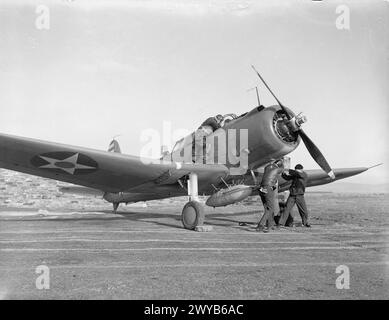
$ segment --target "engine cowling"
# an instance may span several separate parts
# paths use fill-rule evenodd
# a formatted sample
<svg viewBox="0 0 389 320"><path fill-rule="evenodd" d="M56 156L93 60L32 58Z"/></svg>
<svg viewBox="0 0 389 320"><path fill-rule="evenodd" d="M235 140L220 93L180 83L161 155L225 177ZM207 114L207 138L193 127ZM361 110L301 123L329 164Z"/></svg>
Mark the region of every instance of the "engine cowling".
<svg viewBox="0 0 389 320"><path fill-rule="evenodd" d="M272 160L279 159L288 154L297 148L301 140L298 134L292 131L288 125L284 114L279 106L271 106L266 108L255 108L243 116L228 124L224 128L225 130L232 129L248 129L248 141L249 151L248 160L250 169L254 169ZM288 112L293 115L292 111L288 109Z"/></svg>
<svg viewBox="0 0 389 320"><path fill-rule="evenodd" d="M202 147L198 148L197 131L180 140L176 145L172 153L164 157L165 160L188 163L197 162L209 164L215 163L227 165L229 167L240 166L236 160L243 152L247 153L247 165L249 169L254 169L270 161L281 158L296 149L301 140L298 134L294 131L290 127L284 113L279 106L265 107L258 107L243 115L227 123L221 128L205 137ZM242 143L247 135L247 140L244 146ZM200 149L201 157L196 155ZM288 109L289 113L293 116L293 112ZM231 154L236 155L235 159Z"/></svg>

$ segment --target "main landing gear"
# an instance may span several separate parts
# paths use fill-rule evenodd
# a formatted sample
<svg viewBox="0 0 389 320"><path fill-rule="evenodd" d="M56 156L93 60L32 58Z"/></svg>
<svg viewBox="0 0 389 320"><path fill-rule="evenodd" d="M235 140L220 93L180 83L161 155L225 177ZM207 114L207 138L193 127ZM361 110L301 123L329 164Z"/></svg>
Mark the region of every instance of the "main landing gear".
<svg viewBox="0 0 389 320"><path fill-rule="evenodd" d="M185 229L194 230L198 226L203 225L204 219L204 208L203 204L199 202L198 197L198 183L197 174L191 173L188 180L188 190L189 202L186 203L182 211L182 222Z"/></svg>
<svg viewBox="0 0 389 320"><path fill-rule="evenodd" d="M116 213L120 203L113 203L113 212Z"/></svg>
<svg viewBox="0 0 389 320"><path fill-rule="evenodd" d="M202 204L198 201L191 201L187 202L183 209L182 214L182 221L184 228L191 230L193 230L198 226L202 225L204 221L204 208Z"/></svg>

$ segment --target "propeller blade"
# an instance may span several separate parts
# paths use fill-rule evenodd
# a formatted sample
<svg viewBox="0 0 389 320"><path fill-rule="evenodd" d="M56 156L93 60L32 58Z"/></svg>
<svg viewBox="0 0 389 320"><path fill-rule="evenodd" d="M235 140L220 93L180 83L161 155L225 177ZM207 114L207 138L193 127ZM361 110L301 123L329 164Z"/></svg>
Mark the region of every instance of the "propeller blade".
<svg viewBox="0 0 389 320"><path fill-rule="evenodd" d="M278 104L286 115L289 121L292 118L290 114L289 114L284 106L278 99L274 93L272 91L265 81L253 65L251 65L251 66L258 76L263 83L272 95L277 102Z"/></svg>
<svg viewBox="0 0 389 320"><path fill-rule="evenodd" d="M317 147L313 142L305 133L301 128L298 132L304 143L308 151L312 157L317 163L327 174L331 179L335 179L335 175L332 169L331 168L323 155Z"/></svg>
<svg viewBox="0 0 389 320"><path fill-rule="evenodd" d="M335 175L328 163L323 155L313 142L305 133L302 129L298 129L298 133L302 139L308 151L312 157L317 163L327 174L331 179L335 179ZM292 116L288 112L283 104L281 103L262 77L252 64L251 66L265 86L269 91L277 102L280 107L285 114L288 120L292 120Z"/></svg>

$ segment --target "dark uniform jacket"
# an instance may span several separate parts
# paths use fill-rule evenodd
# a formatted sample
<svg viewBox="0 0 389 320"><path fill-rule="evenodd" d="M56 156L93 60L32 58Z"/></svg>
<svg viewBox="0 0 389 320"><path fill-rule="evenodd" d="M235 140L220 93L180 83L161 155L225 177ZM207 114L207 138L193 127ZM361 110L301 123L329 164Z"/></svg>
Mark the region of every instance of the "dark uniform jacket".
<svg viewBox="0 0 389 320"><path fill-rule="evenodd" d="M277 185L278 179L277 180L278 175L282 173L283 169L283 165L279 166L273 163L271 163L265 167L264 172L261 183L261 187L274 187Z"/></svg>
<svg viewBox="0 0 389 320"><path fill-rule="evenodd" d="M289 175L285 174L287 173L282 173L282 177L286 180L292 180L292 183L290 189L290 195L293 196L300 195L304 195L308 180L308 175L303 171L289 170Z"/></svg>

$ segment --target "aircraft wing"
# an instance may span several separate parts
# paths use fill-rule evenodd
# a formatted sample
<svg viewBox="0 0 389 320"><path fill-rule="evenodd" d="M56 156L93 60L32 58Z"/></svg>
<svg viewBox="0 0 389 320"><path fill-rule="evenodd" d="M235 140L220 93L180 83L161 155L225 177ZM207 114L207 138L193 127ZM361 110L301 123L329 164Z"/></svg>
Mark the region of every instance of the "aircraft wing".
<svg viewBox="0 0 389 320"><path fill-rule="evenodd" d="M141 185L148 185L151 189L156 185L156 189L162 185L176 183L178 179L192 172L197 173L199 182L204 181L211 182L228 174L228 168L223 165L183 164L150 159L143 161L138 157L80 147L9 135L0 134L0 167L29 174L57 180L109 192L124 192Z"/></svg>
<svg viewBox="0 0 389 320"><path fill-rule="evenodd" d="M307 187L316 186L326 184L356 175L366 171L371 168L365 167L357 167L355 168L341 168L333 169L335 176L335 180L331 179L325 172L319 169L317 170L304 170L308 175L308 182ZM286 181L280 177L279 182L280 188L280 192L288 190L291 184L291 181Z"/></svg>

